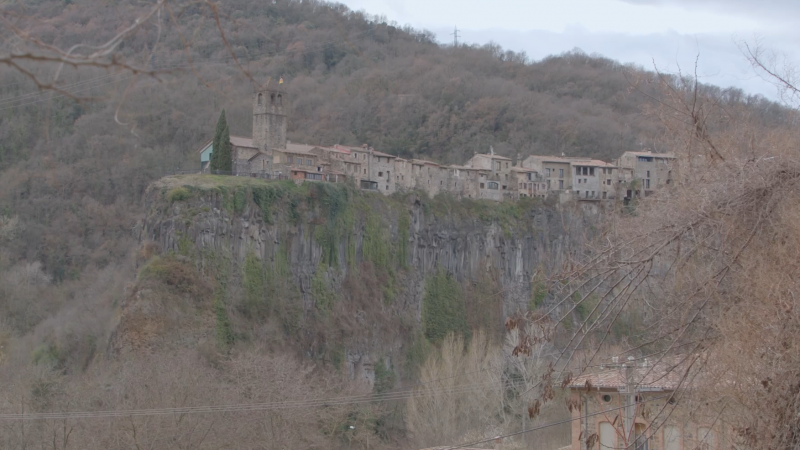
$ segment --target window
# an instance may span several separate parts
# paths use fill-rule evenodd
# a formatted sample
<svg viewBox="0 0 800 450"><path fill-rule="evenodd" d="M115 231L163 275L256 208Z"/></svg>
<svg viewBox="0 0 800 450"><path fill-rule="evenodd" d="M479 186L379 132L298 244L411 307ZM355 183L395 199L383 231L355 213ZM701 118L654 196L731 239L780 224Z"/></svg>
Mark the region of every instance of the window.
<svg viewBox="0 0 800 450"><path fill-rule="evenodd" d="M377 158L377 162L380 163L381 161L380 157L378 156Z"/></svg>
<svg viewBox="0 0 800 450"><path fill-rule="evenodd" d="M387 171L387 180L390 179L390 171Z"/></svg>
<svg viewBox="0 0 800 450"><path fill-rule="evenodd" d="M483 189L485 188L485 184L484 183L480 183L480 188Z"/></svg>
<svg viewBox="0 0 800 450"><path fill-rule="evenodd" d="M664 450L681 450L681 428L674 426L664 426Z"/></svg>
<svg viewBox="0 0 800 450"><path fill-rule="evenodd" d="M639 156L638 159L639 162L652 162L653 160L653 158L651 157L647 157Z"/></svg>
<svg viewBox="0 0 800 450"><path fill-rule="evenodd" d="M591 191L591 198L594 198L595 196L595 191Z"/></svg>
<svg viewBox="0 0 800 450"><path fill-rule="evenodd" d="M315 180L322 180L322 174L318 173L306 173L305 176L306 179Z"/></svg>
<svg viewBox="0 0 800 450"><path fill-rule="evenodd" d="M509 163L504 164L506 165L506 170L508 167L508 165Z"/></svg>
<svg viewBox="0 0 800 450"><path fill-rule="evenodd" d="M378 175L380 177L384 176L383 175L383 172L379 172Z"/></svg>
<svg viewBox="0 0 800 450"><path fill-rule="evenodd" d="M302 158L298 157L296 157L295 160L296 164L301 165L302 165Z"/></svg>
<svg viewBox="0 0 800 450"><path fill-rule="evenodd" d="M257 99L258 100L257 102L260 107L262 105L263 95L261 93L259 93Z"/></svg>
<svg viewBox="0 0 800 450"><path fill-rule="evenodd" d="M505 186L504 184L502 187L502 190L506 190L507 188L506 184Z"/></svg>
<svg viewBox="0 0 800 450"><path fill-rule="evenodd" d="M366 174L367 170L365 169L363 169L363 174L367 175Z"/></svg>
<svg viewBox="0 0 800 450"><path fill-rule="evenodd" d="M645 189L649 189L650 187L650 179L646 179L645 182Z"/></svg>
<svg viewBox="0 0 800 450"><path fill-rule="evenodd" d="M497 190L499 186L497 182L488 182L488 189Z"/></svg>
<svg viewBox="0 0 800 450"><path fill-rule="evenodd" d="M545 168L545 173L547 177L550 177L551 175L551 169L549 168Z"/></svg>
<svg viewBox="0 0 800 450"><path fill-rule="evenodd" d="M607 198L607 192L604 191L602 194L602 198L605 199Z"/></svg>
<svg viewBox="0 0 800 450"><path fill-rule="evenodd" d="M559 180L559 189L562 190L564 189L564 182L563 180Z"/></svg>
<svg viewBox="0 0 800 450"><path fill-rule="evenodd" d="M389 186L387 183L386 188L386 190L389 190Z"/></svg>
<svg viewBox="0 0 800 450"><path fill-rule="evenodd" d="M650 171L648 171L650 170L646 171L646 178L650 178Z"/></svg>
<svg viewBox="0 0 800 450"><path fill-rule="evenodd" d="M559 178L563 178L564 176L564 169L559 169Z"/></svg>
<svg viewBox="0 0 800 450"><path fill-rule="evenodd" d="M599 440L600 446L600 450L610 450L615 448L615 443L616 431L613 425L609 422L601 422L599 429L600 433Z"/></svg>
<svg viewBox="0 0 800 450"><path fill-rule="evenodd" d="M312 164L312 160L310 159L306 159L306 165L311 166Z"/></svg>
<svg viewBox="0 0 800 450"><path fill-rule="evenodd" d="M590 176L594 176L595 174L595 169L594 167L590 167L589 170L589 174Z"/></svg>
<svg viewBox="0 0 800 450"><path fill-rule="evenodd" d="M578 184L581 184L582 181L579 177L578 182Z"/></svg>
<svg viewBox="0 0 800 450"><path fill-rule="evenodd" d="M612 180L611 179L607 179L606 182L607 185L611 185L612 184Z"/></svg>

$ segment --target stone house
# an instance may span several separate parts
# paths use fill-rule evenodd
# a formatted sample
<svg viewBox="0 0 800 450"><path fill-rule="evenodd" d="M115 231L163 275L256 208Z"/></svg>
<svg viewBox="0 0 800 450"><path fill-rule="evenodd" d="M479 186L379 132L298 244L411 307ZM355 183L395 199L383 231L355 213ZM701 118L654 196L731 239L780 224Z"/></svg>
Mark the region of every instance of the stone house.
<svg viewBox="0 0 800 450"><path fill-rule="evenodd" d="M615 161L615 165L620 168L619 184L621 185L620 190L624 192L626 199L642 194L646 196L652 194L654 190L665 187L673 181L673 169L675 158L674 154L662 153L654 153L650 151L639 152L627 151Z"/></svg>
<svg viewBox="0 0 800 450"><path fill-rule="evenodd" d="M477 198L488 199L498 201L502 201L506 199L513 199L517 197L516 192L510 192L516 189L516 179L512 177L511 170L512 168L511 159L503 156L496 155L491 150L489 154L476 154L465 163L466 167L478 170Z"/></svg>
<svg viewBox="0 0 800 450"><path fill-rule="evenodd" d="M543 178L535 169L520 167L513 167L511 171L516 181L516 188L519 197L546 197L546 185Z"/></svg>
<svg viewBox="0 0 800 450"><path fill-rule="evenodd" d="M588 450L587 441L595 443L593 448L600 450L623 449L648 450L723 450L722 441L731 441L733 432L714 419L715 414L704 414L696 409L689 411L682 408L681 402L673 396L680 383L683 370L667 362L649 363L647 359L636 361L631 356L623 365L615 358L611 364L604 366L597 372L580 376L570 382L568 403L571 411L571 450Z"/></svg>
<svg viewBox="0 0 800 450"><path fill-rule="evenodd" d="M558 191L568 191L573 189L573 185L571 165L575 159L561 157L532 155L522 160L522 167L533 169L539 173L544 181L545 187L547 192Z"/></svg>
<svg viewBox="0 0 800 450"><path fill-rule="evenodd" d="M603 161L590 159L591 160L580 160L571 162L571 166L573 181L572 185L575 192L575 198L583 200L591 200L612 199L616 197L616 185L615 180L616 174L616 167Z"/></svg>
<svg viewBox="0 0 800 450"><path fill-rule="evenodd" d="M354 178L356 181L356 185L362 189L371 190L377 190L387 195L396 191L396 182L392 174L395 168L394 160L396 156L377 151L373 148L365 144L361 147L352 147L342 146L337 144L333 147L338 150L346 150L350 155L349 159L351 163L359 163L358 174Z"/></svg>

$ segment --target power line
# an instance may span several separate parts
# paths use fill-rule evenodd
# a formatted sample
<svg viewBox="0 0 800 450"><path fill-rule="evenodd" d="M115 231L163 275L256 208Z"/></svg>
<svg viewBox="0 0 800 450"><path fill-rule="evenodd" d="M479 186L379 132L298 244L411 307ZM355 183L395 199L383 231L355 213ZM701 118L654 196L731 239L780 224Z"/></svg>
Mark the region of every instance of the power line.
<svg viewBox="0 0 800 450"><path fill-rule="evenodd" d="M440 448L440 450L452 450L461 449L472 446L486 443L494 441L498 439L520 435L554 426L561 425L585 418L592 417L611 412L621 410L628 406L620 406L620 407L608 409L574 418L566 419L561 421L553 422L536 427L530 429L503 435L499 435L491 438L472 442L460 445ZM669 397L671 395L665 395L644 400L638 403L646 403Z"/></svg>
<svg viewBox="0 0 800 450"><path fill-rule="evenodd" d="M9 413L0 415L0 420L32 420L55 419L74 419L165 415L199 413L245 412L271 410L335 406L399 400L430 396L423 391L416 389L373 395L364 395L334 398L249 404L213 405L204 406L108 411L55 412L45 413L21 414ZM441 393L450 394L468 393L482 387L498 384L496 381L459 385L444 389ZM448 377L421 384L430 384L453 377ZM499 385L503 387L510 382L502 380Z"/></svg>

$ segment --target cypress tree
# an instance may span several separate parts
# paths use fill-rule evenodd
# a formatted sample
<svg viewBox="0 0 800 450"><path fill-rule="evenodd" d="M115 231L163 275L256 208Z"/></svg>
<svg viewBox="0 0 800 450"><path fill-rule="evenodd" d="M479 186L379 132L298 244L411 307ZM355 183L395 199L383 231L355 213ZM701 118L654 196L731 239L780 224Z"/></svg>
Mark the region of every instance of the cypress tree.
<svg viewBox="0 0 800 450"><path fill-rule="evenodd" d="M220 167L220 163L224 161L224 160L220 158L221 143L223 140L223 134L228 127L226 119L225 110L223 109L219 117L216 127L212 145L212 153L210 157L210 168L212 171L217 170L225 170ZM229 137L227 139L229 142Z"/></svg>
<svg viewBox="0 0 800 450"><path fill-rule="evenodd" d="M229 129L227 125L226 125L223 131L222 136L220 140L220 151L218 157L218 162L219 170L226 172L232 172L232 150L230 140Z"/></svg>

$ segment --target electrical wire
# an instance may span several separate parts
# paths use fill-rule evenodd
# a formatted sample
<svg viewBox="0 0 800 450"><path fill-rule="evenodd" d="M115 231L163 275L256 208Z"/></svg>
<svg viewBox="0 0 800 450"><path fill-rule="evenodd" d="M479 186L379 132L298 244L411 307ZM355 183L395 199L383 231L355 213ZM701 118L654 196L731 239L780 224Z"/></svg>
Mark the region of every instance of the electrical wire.
<svg viewBox="0 0 800 450"><path fill-rule="evenodd" d="M522 431L500 435L490 438L459 445L447 447L439 447L438 450L452 450L461 449L494 441L498 439L502 439L540 430L554 426L561 425L585 418L592 417L626 408L628 406L620 406L622 407L613 408L593 413L588 414L574 418L566 419L561 421L553 422ZM646 399L637 403L646 403L669 397L671 396L669 395L662 396Z"/></svg>
<svg viewBox="0 0 800 450"><path fill-rule="evenodd" d="M248 404L214 405L205 406L109 411L55 412L43 413L21 414L12 413L0 414L0 420L32 420L55 419L73 419L165 415L199 413L241 412L337 406L409 399L416 397L425 397L431 395L419 389L415 389L374 395L367 394L355 396L321 399ZM437 393L451 395L472 392L479 388L499 384L495 381L460 385L447 388ZM500 387L506 388L510 381L500 381ZM425 383L430 384L453 377L449 377Z"/></svg>

